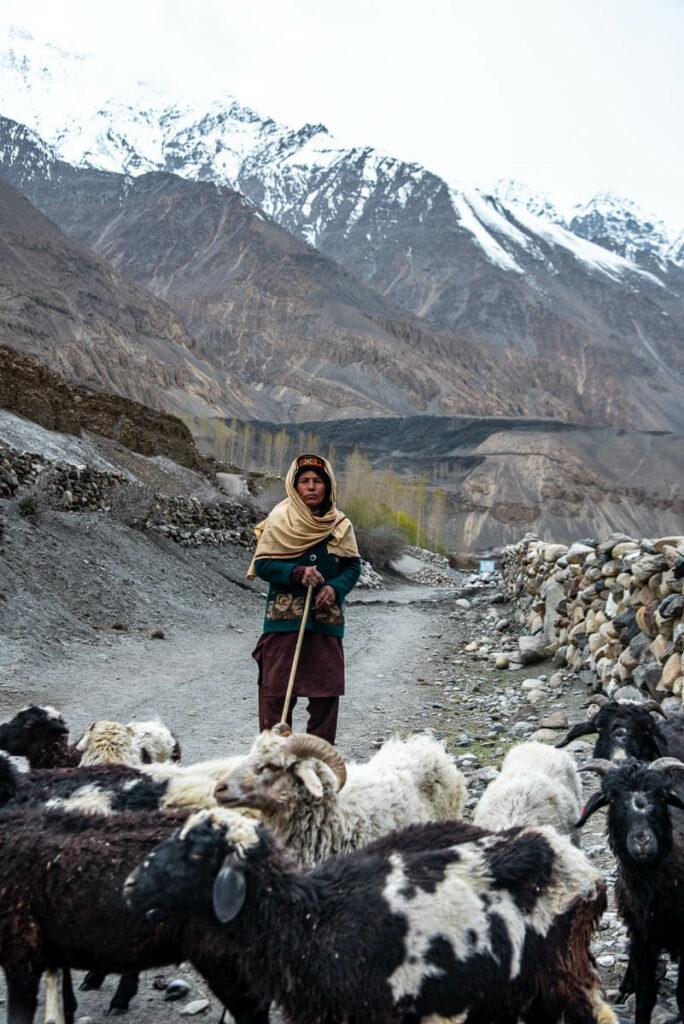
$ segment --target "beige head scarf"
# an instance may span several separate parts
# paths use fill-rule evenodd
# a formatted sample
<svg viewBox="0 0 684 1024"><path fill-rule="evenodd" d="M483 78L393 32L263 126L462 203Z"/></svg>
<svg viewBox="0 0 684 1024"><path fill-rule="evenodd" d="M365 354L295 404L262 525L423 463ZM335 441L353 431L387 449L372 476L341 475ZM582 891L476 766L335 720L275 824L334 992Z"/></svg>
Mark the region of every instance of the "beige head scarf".
<svg viewBox="0 0 684 1024"><path fill-rule="evenodd" d="M294 482L300 459L306 456L298 456L293 461L288 471L285 482L287 497L275 506L266 519L253 528L257 539L256 551L247 573L248 580L255 577L255 562L261 558L296 558L309 548L330 536L329 549L341 557L358 557L358 550L351 522L336 507L337 484L333 470L328 460L318 456L314 457L321 462L330 480L330 507L322 516L315 516L297 493Z"/></svg>

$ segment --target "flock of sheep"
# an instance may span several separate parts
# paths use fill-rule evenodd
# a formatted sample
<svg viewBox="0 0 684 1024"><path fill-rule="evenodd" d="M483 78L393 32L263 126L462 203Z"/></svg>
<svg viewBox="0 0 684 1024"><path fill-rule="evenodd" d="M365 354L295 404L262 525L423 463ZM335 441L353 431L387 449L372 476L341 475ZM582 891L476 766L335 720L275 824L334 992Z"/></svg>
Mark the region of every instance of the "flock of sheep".
<svg viewBox="0 0 684 1024"><path fill-rule="evenodd" d="M648 1024L656 997L656 969L659 952L683 953L678 902L684 889L684 802L676 790L684 743L684 718L660 723L645 706L607 703L567 736L598 733L594 756L583 768L599 773L602 783L584 808L576 762L566 751L530 741L512 748L475 809L473 824L462 821L467 794L465 779L441 743L428 734L389 739L367 763L345 763L339 752L323 740L277 727L258 736L248 753L184 766L176 737L160 722L94 722L73 747L63 718L54 708L31 706L0 727L0 748L29 762L26 773L0 755L0 957L8 989L8 1024L32 1024L42 975L46 977L46 1023L72 1024L76 1007L70 968L88 971L82 987L99 987L107 973L121 975L109 1009L124 1013L137 990L140 970L189 960L239 1024L267 1024L270 1004L278 1005L292 1024L517 1024L613 1024L616 1016L602 1000L590 943L606 905L606 885L579 847L579 828L600 807L608 808L608 839L617 861L616 899L630 936L630 957L620 994L636 993L636 1024ZM677 991L680 1013L684 1010L684 971Z"/></svg>

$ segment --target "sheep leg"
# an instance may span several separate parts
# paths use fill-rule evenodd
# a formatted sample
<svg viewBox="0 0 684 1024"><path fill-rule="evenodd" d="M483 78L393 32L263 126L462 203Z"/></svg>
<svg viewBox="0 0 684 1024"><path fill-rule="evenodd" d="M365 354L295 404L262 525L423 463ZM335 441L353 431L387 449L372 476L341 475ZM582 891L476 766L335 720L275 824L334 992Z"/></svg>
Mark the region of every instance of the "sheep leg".
<svg viewBox="0 0 684 1024"><path fill-rule="evenodd" d="M107 1014L118 1015L128 1012L130 1001L136 994L138 990L139 976L137 973L127 973L120 976L117 988L111 1000Z"/></svg>
<svg viewBox="0 0 684 1024"><path fill-rule="evenodd" d="M105 973L94 971L88 971L85 976L79 987L81 991L99 990L101 987L106 977Z"/></svg>
<svg viewBox="0 0 684 1024"><path fill-rule="evenodd" d="M41 972L27 972L20 976L6 972L7 994L7 1024L32 1024L34 1017L38 999L38 992Z"/></svg>
<svg viewBox="0 0 684 1024"><path fill-rule="evenodd" d="M636 1001L635 1016L635 1024L650 1024L651 1016L657 997L657 983L656 974L658 957L655 951L645 943L633 938L630 951L630 956L633 972Z"/></svg>
<svg viewBox="0 0 684 1024"><path fill-rule="evenodd" d="M66 1024L64 1012L63 985L63 973L61 969L52 970L48 969L45 973L45 1024Z"/></svg>
<svg viewBox="0 0 684 1024"><path fill-rule="evenodd" d="M70 969L66 968L63 972L63 990L64 1012L66 1024L74 1024L75 1013L78 1005L74 992L72 978Z"/></svg>
<svg viewBox="0 0 684 1024"><path fill-rule="evenodd" d="M684 1021L684 954L680 954L678 965L678 975L676 993L676 998L680 1020Z"/></svg>

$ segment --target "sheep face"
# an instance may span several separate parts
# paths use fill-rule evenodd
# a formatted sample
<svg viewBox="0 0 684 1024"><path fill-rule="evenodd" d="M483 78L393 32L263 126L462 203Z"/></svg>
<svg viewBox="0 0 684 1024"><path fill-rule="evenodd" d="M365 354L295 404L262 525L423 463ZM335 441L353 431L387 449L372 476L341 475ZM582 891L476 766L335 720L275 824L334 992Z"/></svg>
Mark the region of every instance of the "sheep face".
<svg viewBox="0 0 684 1024"><path fill-rule="evenodd" d="M20 711L8 722L0 726L0 747L13 755L25 757L34 746L54 742L56 737L68 734L69 729L61 715L53 707L32 705Z"/></svg>
<svg viewBox="0 0 684 1024"><path fill-rule="evenodd" d="M605 705L590 719L571 728L564 739L558 746L565 746L573 739L594 733L598 734L593 753L593 757L606 759L619 763L632 758L641 761L650 762L665 754L665 749L658 732L657 723L647 709L637 704L613 702Z"/></svg>
<svg viewBox="0 0 684 1024"><path fill-rule="evenodd" d="M668 772L632 761L625 765L608 771L602 779L601 789L592 796L578 824L582 825L599 807L608 806L608 832L611 847L619 860L637 864L655 864L663 860L672 849L672 828L669 811L670 805L684 809L684 804L673 788L673 781Z"/></svg>
<svg viewBox="0 0 684 1024"><path fill-rule="evenodd" d="M256 740L248 756L216 787L215 796L219 803L230 806L255 808L268 815L275 815L300 801L303 795L307 800L321 801L327 793L334 793L337 788L335 777L330 768L317 758L303 757L288 748L286 738L265 730Z"/></svg>
<svg viewBox="0 0 684 1024"><path fill-rule="evenodd" d="M261 835L258 823L234 812L216 810L193 815L182 828L158 845L128 877L124 885L124 900L134 913L144 913L149 919L160 920L170 917L200 916L213 918L215 911L215 887L225 885L225 876L241 874L243 861L247 850L259 845ZM216 883L222 872L224 876L223 883Z"/></svg>

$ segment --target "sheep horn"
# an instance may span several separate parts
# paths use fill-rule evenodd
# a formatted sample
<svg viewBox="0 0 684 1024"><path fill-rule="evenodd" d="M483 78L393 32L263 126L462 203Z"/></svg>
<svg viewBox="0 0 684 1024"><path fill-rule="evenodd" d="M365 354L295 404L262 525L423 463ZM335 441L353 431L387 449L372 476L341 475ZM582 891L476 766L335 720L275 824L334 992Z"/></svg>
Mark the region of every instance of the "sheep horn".
<svg viewBox="0 0 684 1024"><path fill-rule="evenodd" d="M614 763L607 759L599 758L594 758L580 765L578 771L593 771L602 776L616 767Z"/></svg>
<svg viewBox="0 0 684 1024"><path fill-rule="evenodd" d="M657 759L649 764L649 769L654 769L665 770L677 768L680 769L684 769L684 763L680 760L674 757L665 756Z"/></svg>
<svg viewBox="0 0 684 1024"><path fill-rule="evenodd" d="M650 712L655 712L661 715L662 717L667 718L667 715L658 701L651 699L643 702L640 706L644 709Z"/></svg>
<svg viewBox="0 0 684 1024"><path fill-rule="evenodd" d="M342 789L346 781L346 768L343 758L332 745L320 737L310 735L294 734L287 739L286 748L290 752L300 756L317 758L324 762L334 773L338 782L338 791Z"/></svg>

